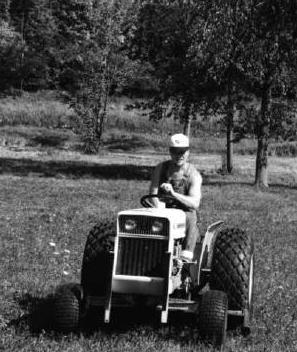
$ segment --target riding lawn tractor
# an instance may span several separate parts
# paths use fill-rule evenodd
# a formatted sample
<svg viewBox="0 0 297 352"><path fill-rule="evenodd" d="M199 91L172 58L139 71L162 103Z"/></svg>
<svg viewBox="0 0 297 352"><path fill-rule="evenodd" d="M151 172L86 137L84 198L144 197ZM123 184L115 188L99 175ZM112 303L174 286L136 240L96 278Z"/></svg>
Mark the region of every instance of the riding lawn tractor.
<svg viewBox="0 0 297 352"><path fill-rule="evenodd" d="M235 316L237 322L245 332L249 331L252 311L253 287L254 252L252 238L239 228L224 228L224 222L218 221L208 227L206 232L196 247L193 262L184 262L180 257L181 250L186 228L186 215L182 210L171 208L155 208L151 206L153 197L157 197L165 204L171 201L170 196L147 195L141 198L142 208L122 211L118 213L116 222L102 222L94 227L88 235L83 256L80 285L66 287L57 291L54 297L53 309L54 329L66 332L77 329L82 318L94 307L100 307L101 318L107 325L112 318L114 308L119 307L134 307L141 304L159 311L160 322L165 325L170 317L168 312L175 311L193 314L197 317L197 324L199 335L218 346L223 346L225 341L228 316Z"/></svg>

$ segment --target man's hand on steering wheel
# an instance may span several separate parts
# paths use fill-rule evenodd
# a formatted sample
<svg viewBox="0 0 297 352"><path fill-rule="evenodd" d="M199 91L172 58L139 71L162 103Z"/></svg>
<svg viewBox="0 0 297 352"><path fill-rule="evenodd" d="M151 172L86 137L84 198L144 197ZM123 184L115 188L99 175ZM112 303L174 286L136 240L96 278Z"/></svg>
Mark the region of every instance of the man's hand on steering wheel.
<svg viewBox="0 0 297 352"><path fill-rule="evenodd" d="M145 207L156 207L152 203L151 201L155 199L155 200L159 200L161 202L165 203L165 204L169 202L169 203L172 202L173 198L170 194L158 195L153 194L149 194L143 196L140 201L141 205Z"/></svg>
<svg viewBox="0 0 297 352"><path fill-rule="evenodd" d="M169 183L162 183L160 186L161 189L169 195L174 196L174 192L175 193L173 188L171 184Z"/></svg>

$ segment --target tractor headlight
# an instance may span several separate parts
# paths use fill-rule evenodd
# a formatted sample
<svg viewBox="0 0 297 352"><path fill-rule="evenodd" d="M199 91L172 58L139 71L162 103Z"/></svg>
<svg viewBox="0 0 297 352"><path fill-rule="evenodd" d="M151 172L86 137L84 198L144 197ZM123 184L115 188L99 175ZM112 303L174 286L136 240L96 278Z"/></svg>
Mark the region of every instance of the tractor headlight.
<svg viewBox="0 0 297 352"><path fill-rule="evenodd" d="M137 226L137 222L133 219L127 219L124 224L124 227L126 231L131 231L135 230L136 226Z"/></svg>
<svg viewBox="0 0 297 352"><path fill-rule="evenodd" d="M163 223L161 221L157 220L155 220L152 225L152 232L155 233L160 233L162 231L163 227Z"/></svg>

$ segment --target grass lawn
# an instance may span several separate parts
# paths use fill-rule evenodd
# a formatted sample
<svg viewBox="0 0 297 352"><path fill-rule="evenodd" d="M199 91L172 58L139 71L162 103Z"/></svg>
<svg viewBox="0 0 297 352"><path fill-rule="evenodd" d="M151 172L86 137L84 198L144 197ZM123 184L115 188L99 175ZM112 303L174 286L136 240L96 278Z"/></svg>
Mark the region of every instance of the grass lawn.
<svg viewBox="0 0 297 352"><path fill-rule="evenodd" d="M31 304L49 294L61 282L79 282L81 261L86 237L90 228L102 218L114 216L120 210L139 206L139 198L148 190L148 179L140 172L134 180L130 173L125 174L122 167L116 178L112 179L106 174L78 173L74 176L65 170L71 166L73 173L77 167L84 168L81 164L66 164L62 170L54 168L56 164L46 164L46 172L36 173L34 167L40 168L43 164L34 165L35 158L20 159L18 164L13 163L13 158L5 158L0 177L0 243L1 273L0 292L2 299L0 303L0 349L4 351L155 351L211 351L199 343L195 327L189 324L183 328L176 321L168 331L156 328L147 322L130 323L125 327L116 323L109 329L98 330L91 334L83 333L64 336L47 332L35 335L29 330L30 310ZM275 185L264 192L258 191L253 187L250 172L244 173L246 166L238 161L243 170L239 175L224 177L208 171L205 180L201 210L203 232L211 222L222 219L230 226L239 226L254 235L256 249L255 292L255 312L252 333L247 339L232 332L228 333L226 351L267 351L271 352L288 351L293 352L297 350L297 212L297 188L289 183L283 184L282 177L276 170L273 174ZM126 166L125 170L134 166L140 167L141 163L133 158ZM63 158L59 165L67 162ZM153 164L146 160L147 165Z"/></svg>

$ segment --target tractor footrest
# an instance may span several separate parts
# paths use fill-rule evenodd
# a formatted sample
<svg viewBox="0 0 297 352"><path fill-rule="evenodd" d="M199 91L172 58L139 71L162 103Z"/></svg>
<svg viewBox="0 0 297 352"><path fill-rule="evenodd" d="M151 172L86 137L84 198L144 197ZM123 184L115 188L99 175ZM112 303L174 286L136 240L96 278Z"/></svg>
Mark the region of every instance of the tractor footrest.
<svg viewBox="0 0 297 352"><path fill-rule="evenodd" d="M104 307L106 301L106 297L92 296L88 296L87 299L89 305L94 306L100 307ZM112 306L117 307L130 307L133 305L128 301L126 300L122 297L113 296L112 299Z"/></svg>
<svg viewBox="0 0 297 352"><path fill-rule="evenodd" d="M244 316L244 312L241 310L228 310L228 315L237 316Z"/></svg>
<svg viewBox="0 0 297 352"><path fill-rule="evenodd" d="M171 311L180 311L193 313L194 312L197 310L199 304L197 301L181 299L171 298L169 300L168 310ZM158 310L162 310L162 306L158 304L157 309Z"/></svg>

